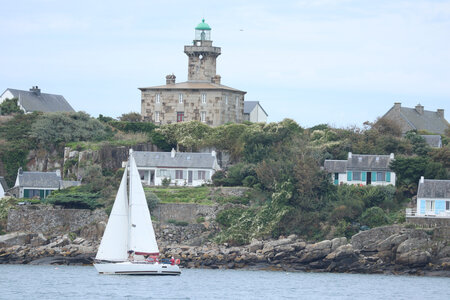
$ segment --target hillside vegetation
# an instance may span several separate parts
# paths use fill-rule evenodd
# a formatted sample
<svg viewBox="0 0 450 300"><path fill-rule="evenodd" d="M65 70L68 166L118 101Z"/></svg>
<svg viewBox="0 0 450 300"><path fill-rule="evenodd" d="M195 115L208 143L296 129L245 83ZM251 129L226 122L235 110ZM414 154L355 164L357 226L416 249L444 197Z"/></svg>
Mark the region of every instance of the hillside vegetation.
<svg viewBox="0 0 450 300"><path fill-rule="evenodd" d="M45 149L55 151L61 155L66 145L78 150L89 149L98 149L107 145L132 145L142 142L150 142L165 151L175 148L181 151L198 151L208 146L230 154L232 165L227 169L216 173L213 177L213 184L217 186L246 186L262 197L257 201L233 199L237 203L244 204L221 211L216 218L222 229L215 241L236 244L245 243L256 237L279 236L294 233L310 239L318 239L328 236L349 236L364 226L372 227L395 222L403 222L403 207L416 192L420 175L432 179L449 179L450 160L449 135L443 135L444 148L430 149L418 132L410 132L403 138L394 124L379 122L375 125L366 123L363 128L333 128L324 124L305 129L292 120L286 119L278 123L262 124L227 124L213 128L198 122L188 122L159 126L149 123L135 122L135 115L121 116L121 122L101 115L97 120L82 112L74 113L16 115L0 124L0 157L3 168L3 174L11 185L15 179L18 166L26 167L29 150ZM378 187L332 186L328 176L321 168L325 159L346 159L348 152L360 154L386 154L395 153L396 160L391 167L397 174L397 186ZM76 201L85 201L90 208L101 206L110 208L122 170L109 170L93 165L87 167L82 186L54 194L47 200L53 203L65 203L69 206L77 205ZM209 204L216 201L204 190L187 189L182 193L163 188L150 191L163 201L190 202Z"/></svg>

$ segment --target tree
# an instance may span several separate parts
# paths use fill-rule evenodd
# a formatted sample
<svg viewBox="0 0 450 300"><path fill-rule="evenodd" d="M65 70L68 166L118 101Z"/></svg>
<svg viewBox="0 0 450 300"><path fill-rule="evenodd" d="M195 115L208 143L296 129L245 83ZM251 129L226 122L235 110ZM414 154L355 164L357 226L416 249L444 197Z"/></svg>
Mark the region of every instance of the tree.
<svg viewBox="0 0 450 300"><path fill-rule="evenodd" d="M123 114L119 117L117 118L121 121L132 122L140 122L142 119L142 117L140 113L134 112L128 112L130 113L125 113Z"/></svg>
<svg viewBox="0 0 450 300"><path fill-rule="evenodd" d="M18 104L18 99L16 98L12 98L14 99L7 99L3 101L0 105L0 114L3 115L10 115L14 113L24 114L23 113Z"/></svg>
<svg viewBox="0 0 450 300"><path fill-rule="evenodd" d="M103 140L111 136L112 133L110 128L96 119L90 117L87 113L79 112L59 113L45 113L39 116L32 126L30 136L36 139L41 144L46 146L60 143L82 141L98 141Z"/></svg>

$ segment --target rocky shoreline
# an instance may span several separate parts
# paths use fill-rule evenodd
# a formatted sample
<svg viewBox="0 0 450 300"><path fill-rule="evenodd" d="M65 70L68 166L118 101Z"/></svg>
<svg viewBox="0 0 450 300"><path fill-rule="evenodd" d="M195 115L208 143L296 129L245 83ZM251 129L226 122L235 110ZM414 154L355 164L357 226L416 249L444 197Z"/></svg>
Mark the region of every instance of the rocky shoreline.
<svg viewBox="0 0 450 300"><path fill-rule="evenodd" d="M430 275L450 277L450 228L446 227L426 230L410 228L395 225L376 228L356 234L349 241L345 237L313 243L309 243L294 235L273 240L254 240L248 245L240 246L220 245L208 242L199 246L161 241L161 257L174 256L181 259L181 266L188 268L234 269L266 269L270 270L355 273ZM92 239L67 235L47 237L40 233L15 232L0 236L0 264L65 264L70 265L91 264L99 244L98 233L90 235L96 237Z"/></svg>

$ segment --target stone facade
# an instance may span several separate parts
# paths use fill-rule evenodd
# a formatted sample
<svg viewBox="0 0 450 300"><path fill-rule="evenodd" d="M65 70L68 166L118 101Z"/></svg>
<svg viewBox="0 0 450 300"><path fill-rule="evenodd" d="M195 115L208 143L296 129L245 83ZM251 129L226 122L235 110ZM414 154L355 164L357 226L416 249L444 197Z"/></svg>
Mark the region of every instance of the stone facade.
<svg viewBox="0 0 450 300"><path fill-rule="evenodd" d="M244 97L246 92L228 87L221 84L221 77L216 74L216 59L221 53L221 47L212 47L212 42L209 38L210 32L206 35L206 39L197 39L200 35L196 33L196 38L191 45L185 46L184 51L188 58L188 82L176 83L176 75L166 75L166 85L141 88L141 113L144 120L160 124L169 124L196 120L212 126L218 126L230 122L241 123L244 119Z"/></svg>

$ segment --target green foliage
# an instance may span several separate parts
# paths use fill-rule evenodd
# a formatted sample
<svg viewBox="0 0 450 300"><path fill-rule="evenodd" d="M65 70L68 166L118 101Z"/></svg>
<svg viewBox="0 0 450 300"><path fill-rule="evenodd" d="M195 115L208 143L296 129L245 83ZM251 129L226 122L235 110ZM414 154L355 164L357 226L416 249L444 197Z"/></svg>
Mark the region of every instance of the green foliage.
<svg viewBox="0 0 450 300"><path fill-rule="evenodd" d="M23 112L20 108L18 104L18 99L16 98L12 98L14 99L5 99L0 105L0 115L22 114L23 114Z"/></svg>
<svg viewBox="0 0 450 300"><path fill-rule="evenodd" d="M145 190L146 201L147 199L147 204L149 208L150 211L153 211L161 201L160 200L157 195L150 190L148 189Z"/></svg>
<svg viewBox="0 0 450 300"><path fill-rule="evenodd" d="M134 121L136 122L128 121L115 121L113 120L108 122L109 125L115 128L124 132L132 132L134 133L141 132L150 134L152 132L158 127L154 124L149 122L144 122Z"/></svg>
<svg viewBox="0 0 450 300"><path fill-rule="evenodd" d="M362 215L360 219L361 220L361 224L371 227L371 228L376 227L382 226L390 223L387 215L383 210L382 208L374 206L375 207L368 208Z"/></svg>
<svg viewBox="0 0 450 300"><path fill-rule="evenodd" d="M87 114L83 112L75 112L71 113L46 113L39 116L32 126L30 136L36 139L40 144L45 146L55 144L78 141L98 141L106 139L112 136L111 130L101 122L91 117Z"/></svg>
<svg viewBox="0 0 450 300"><path fill-rule="evenodd" d="M214 203L210 200L209 189L208 187L178 187L162 188L158 187L152 188L147 187L143 189L147 192L154 193L158 199L160 199L161 203L195 203L197 204L210 205Z"/></svg>
<svg viewBox="0 0 450 300"><path fill-rule="evenodd" d="M410 131L406 133L405 138L410 141L412 145L413 153L418 155L421 156L426 156L431 149L422 136L418 134L414 131Z"/></svg>
<svg viewBox="0 0 450 300"><path fill-rule="evenodd" d="M256 184L257 182L256 177L256 173L253 165L249 164L242 163L238 163L238 164L231 166L226 173L222 171L216 172L212 177L213 184L216 186L250 186L250 185L244 185L244 181L247 177L251 177L246 180L246 184Z"/></svg>
<svg viewBox="0 0 450 300"><path fill-rule="evenodd" d="M189 225L189 223L184 221L180 221L171 219L167 221L168 223L173 224L176 226L184 226L182 227Z"/></svg>
<svg viewBox="0 0 450 300"><path fill-rule="evenodd" d="M69 189L64 190L56 191L50 194L50 196L46 199L46 203L63 206L64 208L83 209L89 209L94 210L92 209L98 208L102 206L98 201L100 197L100 193L96 193L80 192L75 189Z"/></svg>
<svg viewBox="0 0 450 300"><path fill-rule="evenodd" d="M200 224L201 223L205 222L205 217L201 216L196 219L196 223Z"/></svg>
<svg viewBox="0 0 450 300"><path fill-rule="evenodd" d="M125 113L123 114L119 117L117 118L121 121L130 122L140 122L142 118L141 114L136 112L128 112L130 113Z"/></svg>
<svg viewBox="0 0 450 300"><path fill-rule="evenodd" d="M163 178L161 184L163 185L161 186L168 187L170 185L171 181L171 179L169 178Z"/></svg>

